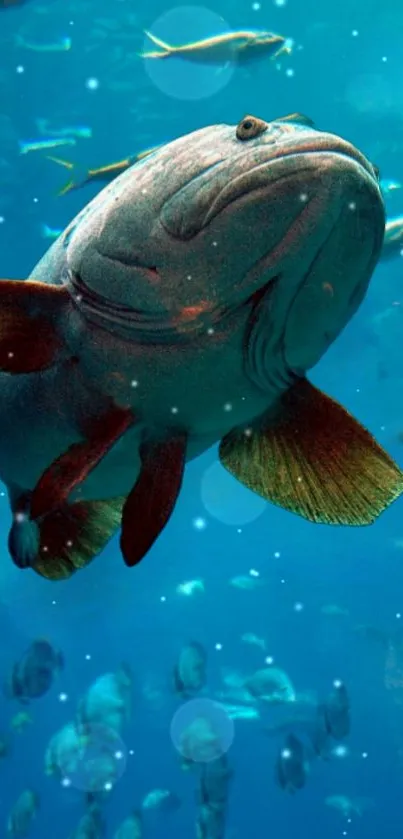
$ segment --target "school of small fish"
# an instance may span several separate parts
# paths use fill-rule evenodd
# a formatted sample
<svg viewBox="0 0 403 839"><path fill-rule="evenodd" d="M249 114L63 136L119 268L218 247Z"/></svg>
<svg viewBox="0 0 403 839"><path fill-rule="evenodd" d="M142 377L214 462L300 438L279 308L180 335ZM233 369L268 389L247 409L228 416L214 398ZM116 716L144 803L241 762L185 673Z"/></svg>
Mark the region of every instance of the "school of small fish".
<svg viewBox="0 0 403 839"><path fill-rule="evenodd" d="M281 790L292 794L304 787L311 769L317 759L329 761L334 757L333 744L346 740L350 734L350 701L346 686L337 679L324 701L318 701L315 696L296 691L287 672L268 664L249 675L222 668L221 687L209 689L208 654L201 643L191 641L183 644L172 667L172 678L161 693L162 704L169 705L175 697L180 700L200 698L202 703L181 725L172 755L184 772L191 772L195 779L196 793L195 825L199 839L224 839L232 782L236 768L228 754L232 741L225 741L222 724L215 717L216 709L238 724L243 721L258 726L267 742L267 759L273 762L275 782ZM83 813L72 835L77 839L103 839L107 828L106 804L123 771L130 771L124 737L132 716L133 700L156 701L148 695L146 682L135 687L130 666L123 662L115 671L102 674L95 679L77 702L74 715L53 734L44 749L44 774L64 787L82 790ZM46 638L33 641L14 664L3 686L8 701L35 706L55 685L65 667L64 657ZM140 799L136 799L134 784L131 808L114 833L115 839L146 839L151 833L150 814L154 813L174 827L175 812L182 806L181 797L168 786L156 786ZM40 807L47 806L32 786L22 790L8 816L7 833L14 839L27 835ZM22 710L11 717L8 748L1 751L5 760L13 747L12 733L22 734L27 724L35 725L34 717ZM324 803L345 813L358 812L359 802L351 802L348 797L333 796ZM284 716L269 723L273 707ZM161 772L161 782L167 779ZM243 637L253 638L250 632ZM274 740L274 751L269 744Z"/></svg>

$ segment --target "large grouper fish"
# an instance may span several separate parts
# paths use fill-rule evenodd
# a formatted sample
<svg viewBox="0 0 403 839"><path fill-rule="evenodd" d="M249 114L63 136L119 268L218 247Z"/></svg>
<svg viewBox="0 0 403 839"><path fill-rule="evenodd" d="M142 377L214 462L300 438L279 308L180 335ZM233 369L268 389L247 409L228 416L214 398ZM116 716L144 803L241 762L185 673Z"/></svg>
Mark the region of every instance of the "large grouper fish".
<svg viewBox="0 0 403 839"><path fill-rule="evenodd" d="M0 416L0 478L7 486L13 518L8 545L14 562L51 579L65 578L88 563L121 525L121 548L126 564L133 567L145 555L169 519L181 488L185 464L220 440L219 460L239 481L269 501L315 522L337 525L369 525L403 490L403 473L363 427L344 408L310 384L304 374L317 363L362 302L383 244L385 216L376 170L356 148L339 137L286 118L269 123L249 115L236 126L213 124L157 149L109 184L74 220L38 264L27 281L0 281L0 358L2 405Z"/></svg>

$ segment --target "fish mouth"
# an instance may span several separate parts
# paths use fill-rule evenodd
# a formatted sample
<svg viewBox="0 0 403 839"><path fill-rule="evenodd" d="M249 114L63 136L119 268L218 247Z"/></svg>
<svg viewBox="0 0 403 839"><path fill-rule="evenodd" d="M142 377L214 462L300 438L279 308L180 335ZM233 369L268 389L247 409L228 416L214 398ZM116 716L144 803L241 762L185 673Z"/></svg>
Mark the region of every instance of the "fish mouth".
<svg viewBox="0 0 403 839"><path fill-rule="evenodd" d="M245 342L245 366L248 377L261 389L275 388L283 390L317 363L357 310L365 295L383 244L385 217L384 207L375 171L369 162L356 150L341 141L332 149L326 139L318 152L318 144L305 144L304 148L281 158L279 165L292 166L276 180L273 189L279 186L280 207L283 217L274 234L269 230L268 237L271 245L264 256L252 269L252 281L259 273L263 278L276 279L268 283L266 295L261 296L253 310ZM306 193L298 211L292 211L292 199L295 206L295 187L302 188L309 168ZM245 200L233 191L233 200Z"/></svg>

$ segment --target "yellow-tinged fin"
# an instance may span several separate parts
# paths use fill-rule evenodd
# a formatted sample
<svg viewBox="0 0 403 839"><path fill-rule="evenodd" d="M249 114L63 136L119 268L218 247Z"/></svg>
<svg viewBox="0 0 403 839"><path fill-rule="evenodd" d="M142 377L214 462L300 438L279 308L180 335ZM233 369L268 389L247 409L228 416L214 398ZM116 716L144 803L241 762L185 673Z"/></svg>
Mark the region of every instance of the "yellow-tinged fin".
<svg viewBox="0 0 403 839"><path fill-rule="evenodd" d="M343 407L305 380L300 380L284 397L277 421L262 422L258 428L245 431L234 430L223 439L220 446L220 459L223 465L242 483L270 502L316 523L339 525L366 525L372 523L403 491L403 473L369 433Z"/></svg>
<svg viewBox="0 0 403 839"><path fill-rule="evenodd" d="M75 168L75 164L70 161L56 157L52 156L47 156L47 160L48 159L63 167L71 170Z"/></svg>
<svg viewBox="0 0 403 839"><path fill-rule="evenodd" d="M15 374L31 373L46 369L56 363L65 352L64 343L57 330L57 322L70 300L69 294L64 287L51 285L31 280L5 280L0 280L0 371Z"/></svg>
<svg viewBox="0 0 403 839"><path fill-rule="evenodd" d="M89 563L100 553L119 527L125 498L119 497L105 501L78 502L70 505L65 505L62 509L50 514L44 518L40 525L40 541L38 555L30 565L38 574L51 580L65 579Z"/></svg>
<svg viewBox="0 0 403 839"><path fill-rule="evenodd" d="M163 144L159 144L159 145L150 148L138 153L135 157L134 156L133 163L139 161L150 155L154 152L161 148L162 148Z"/></svg>
<svg viewBox="0 0 403 839"><path fill-rule="evenodd" d="M72 171L75 169L76 165L70 161L56 157L52 156L47 156L47 160L48 159L63 167ZM78 188L78 184L72 179L71 179L57 192L57 196L60 197L77 188Z"/></svg>
<svg viewBox="0 0 403 839"><path fill-rule="evenodd" d="M157 46L164 50L165 51L172 51L173 47L162 40L148 31L145 30L144 34Z"/></svg>
<svg viewBox="0 0 403 839"><path fill-rule="evenodd" d="M155 45L159 47L161 51L155 51L139 53L139 57L144 58L165 58L173 54L177 50L175 48L153 35L148 31L143 32Z"/></svg>
<svg viewBox="0 0 403 839"><path fill-rule="evenodd" d="M57 193L57 197L61 197L67 194L73 190L77 189L79 185L73 180L68 180L63 186Z"/></svg>

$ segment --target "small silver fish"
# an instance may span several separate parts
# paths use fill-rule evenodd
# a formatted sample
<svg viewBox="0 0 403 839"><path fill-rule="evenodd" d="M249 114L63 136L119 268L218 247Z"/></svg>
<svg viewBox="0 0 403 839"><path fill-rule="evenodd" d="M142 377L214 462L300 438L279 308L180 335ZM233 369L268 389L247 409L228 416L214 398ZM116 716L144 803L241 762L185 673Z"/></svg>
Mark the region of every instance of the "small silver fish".
<svg viewBox="0 0 403 839"><path fill-rule="evenodd" d="M19 141L20 154L24 155L30 152L37 151L41 151L62 146L76 146L76 139L67 137L58 139L58 138L35 141Z"/></svg>

